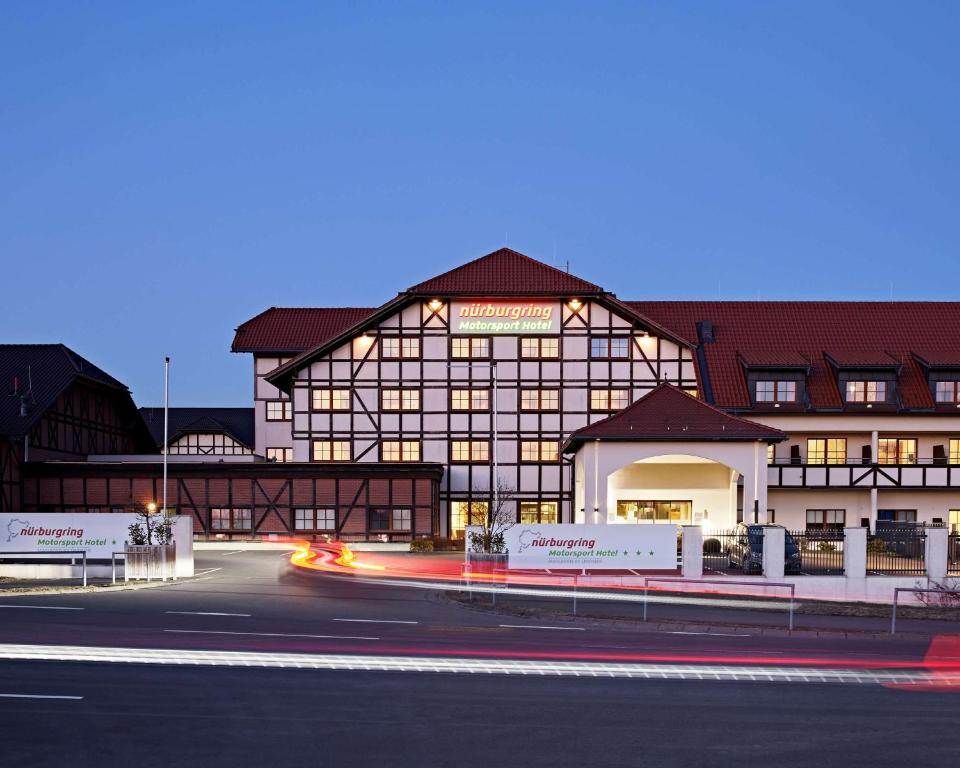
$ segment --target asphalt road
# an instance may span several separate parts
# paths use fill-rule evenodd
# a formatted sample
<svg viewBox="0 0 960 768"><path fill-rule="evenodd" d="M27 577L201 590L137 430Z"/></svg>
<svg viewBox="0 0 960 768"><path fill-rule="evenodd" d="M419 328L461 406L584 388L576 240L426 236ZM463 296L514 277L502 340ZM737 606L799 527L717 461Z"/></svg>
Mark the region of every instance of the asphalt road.
<svg viewBox="0 0 960 768"><path fill-rule="evenodd" d="M198 552L198 569L219 569L175 586L129 592L1 598L0 648L70 646L113 652L115 662L0 661L0 765L40 766L69 764L80 766L347 764L353 766L494 765L702 766L716 762L767 766L953 764L960 753L957 694L860 682L765 681L739 682L722 671L735 665L762 665L768 668L918 662L929 650L929 640L918 637L777 636L750 630L689 634L673 625L639 626L596 621L561 621L552 625L454 605L429 591L390 587L290 570L279 552ZM347 659L349 663L384 657L406 659L454 658L484 664L584 661L596 665L673 665L682 680L555 676L518 667L498 675L487 669L391 672L297 668L304 659ZM166 649L186 656L248 654L239 666L128 663L119 649ZM259 659L286 658L285 669L258 668ZM719 669L712 679L696 670Z"/></svg>

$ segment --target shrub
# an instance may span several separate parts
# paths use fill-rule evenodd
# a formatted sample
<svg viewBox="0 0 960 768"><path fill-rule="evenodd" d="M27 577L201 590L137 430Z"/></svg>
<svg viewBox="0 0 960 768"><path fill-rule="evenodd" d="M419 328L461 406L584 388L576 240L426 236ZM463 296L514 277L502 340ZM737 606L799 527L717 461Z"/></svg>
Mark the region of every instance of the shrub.
<svg viewBox="0 0 960 768"><path fill-rule="evenodd" d="M433 539L429 538L422 538L411 541L409 549L410 552L433 552L435 548Z"/></svg>

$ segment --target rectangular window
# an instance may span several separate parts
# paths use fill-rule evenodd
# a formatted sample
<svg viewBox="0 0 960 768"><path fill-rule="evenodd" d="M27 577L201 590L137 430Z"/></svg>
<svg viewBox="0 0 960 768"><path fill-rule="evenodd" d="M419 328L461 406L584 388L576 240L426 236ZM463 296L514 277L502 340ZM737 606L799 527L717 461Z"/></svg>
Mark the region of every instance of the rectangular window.
<svg viewBox="0 0 960 768"><path fill-rule="evenodd" d="M756 382L755 394L757 402L796 402L796 382L787 380L764 380Z"/></svg>
<svg viewBox="0 0 960 768"><path fill-rule="evenodd" d="M420 341L419 337L390 337L381 337L380 342L380 355L382 359L395 359L399 358L412 359L416 359L420 357Z"/></svg>
<svg viewBox="0 0 960 768"><path fill-rule="evenodd" d="M960 392L960 382L950 381L938 381L936 384L936 402L941 403L955 403L960 402L960 398L957 397Z"/></svg>
<svg viewBox="0 0 960 768"><path fill-rule="evenodd" d="M629 337L610 336L612 337L592 337L590 351L592 358L613 359L625 359L629 358Z"/></svg>
<svg viewBox="0 0 960 768"><path fill-rule="evenodd" d="M917 464L917 439L891 438L880 438L878 442L878 463L884 465Z"/></svg>
<svg viewBox="0 0 960 768"><path fill-rule="evenodd" d="M292 452L292 448L286 447L267 447L265 457L268 461L280 463L288 463L293 461Z"/></svg>
<svg viewBox="0 0 960 768"><path fill-rule="evenodd" d="M521 502L519 511L521 524L555 524L558 519L558 503L551 501L548 502L540 501L538 502Z"/></svg>
<svg viewBox="0 0 960 768"><path fill-rule="evenodd" d="M330 440L314 440L312 444L312 457L314 462L332 462L351 461L351 445L350 441Z"/></svg>
<svg viewBox="0 0 960 768"><path fill-rule="evenodd" d="M310 509L312 508L299 508L295 510L295 529L299 531L332 531L336 530L336 511L332 508Z"/></svg>
<svg viewBox="0 0 960 768"><path fill-rule="evenodd" d="M419 462L421 453L419 440L403 440L401 441L383 441L381 445L381 460L387 462Z"/></svg>
<svg viewBox="0 0 960 768"><path fill-rule="evenodd" d="M489 463L489 441L465 440L451 442L451 462L456 463Z"/></svg>
<svg viewBox="0 0 960 768"><path fill-rule="evenodd" d="M692 500L623 500L617 502L616 518L611 518L611 521L648 524L657 523L689 524L692 519Z"/></svg>
<svg viewBox="0 0 960 768"><path fill-rule="evenodd" d="M768 465L774 465L776 460L775 449L775 445L771 443L767 447L767 461Z"/></svg>
<svg viewBox="0 0 960 768"><path fill-rule="evenodd" d="M846 464L846 438L808 438L807 443L807 464Z"/></svg>
<svg viewBox="0 0 960 768"><path fill-rule="evenodd" d="M592 389L590 392L590 410L595 411L615 411L620 410L629 404L629 390L623 389Z"/></svg>
<svg viewBox="0 0 960 768"><path fill-rule="evenodd" d="M846 384L846 401L853 403L870 403L885 402L886 398L886 381L848 381Z"/></svg>
<svg viewBox="0 0 960 768"><path fill-rule="evenodd" d="M559 339L556 337L523 337L520 339L521 349L521 358L547 359L559 357Z"/></svg>
<svg viewBox="0 0 960 768"><path fill-rule="evenodd" d="M211 526L213 530L250 530L251 526L252 514L250 508L211 508Z"/></svg>
<svg viewBox="0 0 960 768"><path fill-rule="evenodd" d="M841 509L808 509L806 512L806 530L834 530L841 531L845 526L845 510Z"/></svg>
<svg viewBox="0 0 960 768"><path fill-rule="evenodd" d="M420 411L420 390L411 388L403 388L401 389L383 389L381 392L381 407L383 411Z"/></svg>
<svg viewBox="0 0 960 768"><path fill-rule="evenodd" d="M521 410L530 411L555 411L559 410L559 389L525 389L521 391Z"/></svg>
<svg viewBox="0 0 960 768"><path fill-rule="evenodd" d="M292 403L288 400L270 400L266 402L266 421L286 421L291 419L292 415Z"/></svg>
<svg viewBox="0 0 960 768"><path fill-rule="evenodd" d="M406 508L398 509L391 509L371 509L369 519L369 528L371 531L392 532L409 532L412 528L412 511Z"/></svg>
<svg viewBox="0 0 960 768"><path fill-rule="evenodd" d="M455 411L488 411L490 407L490 389L453 389L451 392L451 409Z"/></svg>
<svg viewBox="0 0 960 768"><path fill-rule="evenodd" d="M312 409L315 411L346 411L351 409L351 391L348 389L342 389L316 388L312 390Z"/></svg>
<svg viewBox="0 0 960 768"><path fill-rule="evenodd" d="M949 464L960 464L960 439L950 439L949 444Z"/></svg>
<svg viewBox="0 0 960 768"><path fill-rule="evenodd" d="M483 525L486 521L490 504L486 502L452 501L451 506L451 537L456 538L463 538L466 525Z"/></svg>
<svg viewBox="0 0 960 768"><path fill-rule="evenodd" d="M488 337L452 337L451 355L453 359L488 359L490 356L490 348L491 342Z"/></svg>
<svg viewBox="0 0 960 768"><path fill-rule="evenodd" d="M526 440L521 442L521 461L525 463L555 463L559 461L559 442L554 440Z"/></svg>

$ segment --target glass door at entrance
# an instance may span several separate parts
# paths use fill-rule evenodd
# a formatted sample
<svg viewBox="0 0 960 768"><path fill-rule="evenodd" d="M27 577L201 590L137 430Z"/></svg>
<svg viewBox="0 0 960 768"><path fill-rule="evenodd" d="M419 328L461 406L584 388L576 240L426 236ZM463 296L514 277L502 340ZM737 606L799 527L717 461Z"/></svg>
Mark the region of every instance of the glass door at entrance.
<svg viewBox="0 0 960 768"><path fill-rule="evenodd" d="M692 501L688 500L651 501L641 500L618 500L617 505L616 522L641 523L657 523L690 524L692 516Z"/></svg>

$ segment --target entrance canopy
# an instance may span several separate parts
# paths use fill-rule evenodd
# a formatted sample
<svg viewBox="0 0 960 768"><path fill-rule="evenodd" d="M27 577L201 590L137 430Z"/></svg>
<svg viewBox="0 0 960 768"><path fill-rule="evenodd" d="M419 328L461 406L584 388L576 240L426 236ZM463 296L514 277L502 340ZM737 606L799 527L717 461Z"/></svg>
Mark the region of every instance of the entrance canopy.
<svg viewBox="0 0 960 768"><path fill-rule="evenodd" d="M562 449L575 457L575 510L578 523L699 523L712 528L730 527L736 522L738 506L747 511L750 519L766 521L767 445L787 439L783 432L721 411L665 383L620 412L571 434Z"/></svg>

